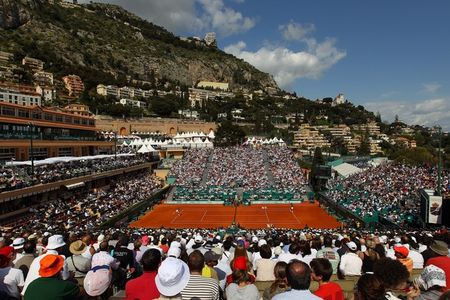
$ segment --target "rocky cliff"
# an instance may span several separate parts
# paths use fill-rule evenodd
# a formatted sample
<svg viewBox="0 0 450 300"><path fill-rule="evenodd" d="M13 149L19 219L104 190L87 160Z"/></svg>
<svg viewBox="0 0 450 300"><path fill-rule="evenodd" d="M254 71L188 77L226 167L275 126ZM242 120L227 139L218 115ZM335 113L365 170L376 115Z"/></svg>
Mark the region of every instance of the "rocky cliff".
<svg viewBox="0 0 450 300"><path fill-rule="evenodd" d="M91 84L108 81L110 77L115 79L123 77L149 81L163 78L189 85L195 84L198 80L221 81L229 82L232 87L256 88L278 87L270 75L262 72L245 62L214 47L209 47L181 40L163 28L141 19L118 6L101 4L73 5L65 2L45 0L0 0L0 40L7 42L0 45L0 50L15 52L21 55L28 55L46 61L46 68L57 74L78 73Z"/></svg>

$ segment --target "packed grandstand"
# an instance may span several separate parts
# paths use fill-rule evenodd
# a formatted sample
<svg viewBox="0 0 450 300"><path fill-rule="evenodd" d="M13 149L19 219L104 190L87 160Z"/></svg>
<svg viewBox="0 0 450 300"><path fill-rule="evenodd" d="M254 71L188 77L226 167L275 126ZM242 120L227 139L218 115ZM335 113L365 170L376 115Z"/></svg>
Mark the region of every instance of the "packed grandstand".
<svg viewBox="0 0 450 300"><path fill-rule="evenodd" d="M204 201L215 200L229 202L238 197L239 188L243 190L240 199L244 204L256 201L299 201L305 197L307 182L291 151L285 147L269 147L256 149L252 147L236 146L236 147L205 149L193 149L186 152L185 157L174 165L169 174L176 178L175 185L174 201Z"/></svg>
<svg viewBox="0 0 450 300"><path fill-rule="evenodd" d="M144 169L116 174L102 186L87 185L59 191L44 199L31 197L2 203L0 212L6 214L20 210L20 214L3 221L0 244L0 299L84 299L325 299L432 299L449 299L450 273L449 232L445 229L416 229L408 227L403 222L407 215L418 215L420 188L436 188L436 169L428 166L414 167L389 162L373 167L366 162L358 162L361 172L345 177L336 177L328 182L324 196L355 216L366 218L380 215L390 220L394 226L390 228L358 229L354 228L324 229L305 228L301 230L278 228L251 230L243 228L129 228L126 222L107 223L121 213L144 203L141 213L157 204L159 200L152 198L168 182ZM301 202L306 199L309 188L306 178L290 149L284 146L269 146L259 147L238 146L225 148L187 149L182 159L163 163L170 170L166 179L173 178L174 182L168 196L173 203L235 203L237 199L244 204ZM98 173L136 166L146 162L146 157L131 155L69 161L35 166L33 175L29 166L3 166L0 175L3 193ZM444 170L442 182L443 194L449 194L449 173Z"/></svg>

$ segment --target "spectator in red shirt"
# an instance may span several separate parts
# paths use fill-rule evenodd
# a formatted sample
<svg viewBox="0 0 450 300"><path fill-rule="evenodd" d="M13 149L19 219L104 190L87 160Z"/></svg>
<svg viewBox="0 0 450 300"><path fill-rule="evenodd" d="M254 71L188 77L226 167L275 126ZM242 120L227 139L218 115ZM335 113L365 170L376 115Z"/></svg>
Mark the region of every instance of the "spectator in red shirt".
<svg viewBox="0 0 450 300"><path fill-rule="evenodd" d="M161 252L156 249L149 249L143 254L141 262L142 262L144 273L139 277L128 282L127 282L125 290L126 294L126 300L133 300L137 299L144 300L150 300L158 298L160 295L155 283L155 278L157 274L157 270L161 263Z"/></svg>
<svg viewBox="0 0 450 300"><path fill-rule="evenodd" d="M324 258L316 258L311 261L310 265L312 272L312 280L319 282L319 288L314 294L319 297L325 300L343 300L345 299L343 291L341 287L337 284L333 282L329 282L333 272L332 266L329 260Z"/></svg>
<svg viewBox="0 0 450 300"><path fill-rule="evenodd" d="M446 286L445 290L450 290L450 257L448 257L449 252L448 251L448 244L443 241L436 241L428 248L438 255L438 256L428 259L425 266L432 265L434 265L444 270L446 277Z"/></svg>

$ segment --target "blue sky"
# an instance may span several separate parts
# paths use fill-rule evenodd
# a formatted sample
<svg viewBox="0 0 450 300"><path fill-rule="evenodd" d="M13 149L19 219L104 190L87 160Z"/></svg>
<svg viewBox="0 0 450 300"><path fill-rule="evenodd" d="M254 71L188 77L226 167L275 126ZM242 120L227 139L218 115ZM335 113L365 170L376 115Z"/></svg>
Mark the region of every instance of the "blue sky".
<svg viewBox="0 0 450 300"><path fill-rule="evenodd" d="M178 35L185 36L201 36L210 31L216 32L220 48L248 61L260 69L273 75L280 87L311 99L321 98L344 93L347 99L356 104L361 104L373 111L379 111L384 119L392 120L395 114L408 123L427 125L439 124L449 131L450 122L450 1L443 0L429 1L407 0L349 1L234 0L101 0L120 5L142 17L164 27Z"/></svg>

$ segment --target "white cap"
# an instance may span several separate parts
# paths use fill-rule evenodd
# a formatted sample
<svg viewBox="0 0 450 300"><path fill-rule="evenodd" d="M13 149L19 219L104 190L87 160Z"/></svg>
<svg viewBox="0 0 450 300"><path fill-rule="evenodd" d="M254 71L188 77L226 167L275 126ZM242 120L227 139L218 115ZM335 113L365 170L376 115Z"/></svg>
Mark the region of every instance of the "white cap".
<svg viewBox="0 0 450 300"><path fill-rule="evenodd" d="M22 249L24 245L25 241L25 239L23 238L17 238L15 239L14 239L12 247L13 246L15 250L19 249Z"/></svg>
<svg viewBox="0 0 450 300"><path fill-rule="evenodd" d="M175 246L171 246L168 251L167 254L168 258L169 257L179 258L181 254L181 249L179 247Z"/></svg>
<svg viewBox="0 0 450 300"><path fill-rule="evenodd" d="M257 243L258 241L258 237L254 236L252 238L252 243Z"/></svg>
<svg viewBox="0 0 450 300"><path fill-rule="evenodd" d="M203 242L203 239L201 235L196 235L194 238L194 242L199 243Z"/></svg>
<svg viewBox="0 0 450 300"><path fill-rule="evenodd" d="M104 242L103 241L105 237L103 234L100 234L97 239L98 243Z"/></svg>
<svg viewBox="0 0 450 300"><path fill-rule="evenodd" d="M267 241L263 239L261 239L260 241L259 239L258 246L259 247L260 247L267 244Z"/></svg>
<svg viewBox="0 0 450 300"><path fill-rule="evenodd" d="M347 247L351 250L353 251L357 250L357 246L355 242L351 241L347 243L346 242Z"/></svg>

